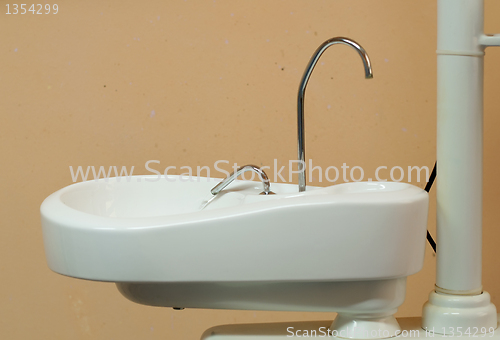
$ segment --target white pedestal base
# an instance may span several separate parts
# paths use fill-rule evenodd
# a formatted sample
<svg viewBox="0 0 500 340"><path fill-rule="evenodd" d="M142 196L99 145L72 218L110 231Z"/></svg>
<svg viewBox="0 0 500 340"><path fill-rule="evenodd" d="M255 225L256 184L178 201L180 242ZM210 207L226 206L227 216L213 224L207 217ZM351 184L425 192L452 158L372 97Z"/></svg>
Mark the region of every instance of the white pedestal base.
<svg viewBox="0 0 500 340"><path fill-rule="evenodd" d="M401 330L401 329L393 314L397 311L393 310L388 313L351 314L343 313L339 313L333 322L330 328L331 332L327 332L327 335L331 334L342 338L351 339L386 339L396 336Z"/></svg>
<svg viewBox="0 0 500 340"><path fill-rule="evenodd" d="M281 340L297 338L321 338L342 339L332 336L328 336L328 330L333 321L313 321L309 322L272 323L264 324L246 324L217 326L207 330L200 339L202 340ZM481 339L500 340L500 331L496 330L492 332L482 333L480 329L476 331L472 328L467 335L467 329L461 329L462 335L460 336L456 328L453 336L449 332L445 335L423 330L421 327L422 322L421 318L400 318L398 321L401 328L401 333L396 337L402 339L423 339L432 338L437 340L453 338L468 339L472 340L477 339ZM500 317L497 314L497 321Z"/></svg>
<svg viewBox="0 0 500 340"><path fill-rule="evenodd" d="M490 330L497 328L497 314L496 307L490 302L490 296L487 292L477 295L450 295L431 292L428 302L424 305L422 319L422 327L425 329L434 329L434 332L442 334L450 330L473 328Z"/></svg>

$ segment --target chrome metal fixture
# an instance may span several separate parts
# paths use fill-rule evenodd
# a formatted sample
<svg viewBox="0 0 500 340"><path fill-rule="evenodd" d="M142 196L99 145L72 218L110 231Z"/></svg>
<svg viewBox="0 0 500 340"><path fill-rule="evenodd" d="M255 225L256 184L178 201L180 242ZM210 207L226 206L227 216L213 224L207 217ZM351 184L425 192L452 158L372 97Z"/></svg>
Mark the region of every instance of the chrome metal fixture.
<svg viewBox="0 0 500 340"><path fill-rule="evenodd" d="M342 37L336 37L328 40L318 47L308 64L305 71L300 84L298 94L298 104L297 108L298 126L298 153L299 187L299 192L304 192L306 189L305 151L305 139L304 116L304 108L305 92L308 81L314 68L324 51L329 47L336 44L344 44L352 47L358 52L364 64L365 76L366 79L371 79L373 76L370 60L365 50L356 42L350 39Z"/></svg>
<svg viewBox="0 0 500 340"><path fill-rule="evenodd" d="M264 191L260 195L265 195L274 194L270 189L270 182L268 177L264 171L258 167L254 165L246 165L239 168L228 176L228 177L211 189L211 193L215 196L226 187L239 176L243 173L248 171L252 171L258 174L263 184Z"/></svg>

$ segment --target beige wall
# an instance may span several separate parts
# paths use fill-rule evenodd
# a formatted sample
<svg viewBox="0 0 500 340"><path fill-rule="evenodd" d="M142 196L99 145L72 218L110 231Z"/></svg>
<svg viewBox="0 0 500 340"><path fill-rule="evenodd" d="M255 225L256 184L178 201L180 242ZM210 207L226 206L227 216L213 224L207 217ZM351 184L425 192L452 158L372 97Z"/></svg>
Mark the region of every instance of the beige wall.
<svg viewBox="0 0 500 340"><path fill-rule="evenodd" d="M0 250L0 338L5 339L198 339L205 328L219 324L333 318L332 314L194 310L176 311L133 304L120 296L113 284L90 282L60 276L50 271L45 262L38 208L45 196L72 182L68 166L134 165L137 173L145 173L144 162L153 158L161 161L160 167L211 165L217 160L271 165L276 157L283 164L296 157L296 96L299 80L310 56L319 44L332 36L348 36L363 44L372 59L375 78L365 82L359 57L347 47L335 47L328 51L315 71L308 88L307 113L307 156L320 166L360 165L370 174L378 166L432 165L435 159L435 87L436 5L434 0L226 1L59 1L58 15L6 15L5 0L0 8L0 150L2 166ZM500 50L490 49L486 55L485 100L485 150L484 285L500 306L500 277L498 273L500 233L498 229L500 183L498 179L500 128ZM423 271L409 278L407 299L398 316L418 316L434 283L435 258L428 247ZM487 31L500 33L500 3L487 0ZM435 234L435 199L432 193L429 228Z"/></svg>

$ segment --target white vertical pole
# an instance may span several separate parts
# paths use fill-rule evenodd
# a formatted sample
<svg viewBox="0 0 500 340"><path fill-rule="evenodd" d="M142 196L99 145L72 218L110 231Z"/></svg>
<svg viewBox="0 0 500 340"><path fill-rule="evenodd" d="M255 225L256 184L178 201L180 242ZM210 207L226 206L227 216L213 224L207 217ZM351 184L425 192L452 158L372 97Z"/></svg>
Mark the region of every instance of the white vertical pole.
<svg viewBox="0 0 500 340"><path fill-rule="evenodd" d="M430 294L429 300L424 306L422 320L424 328L442 334L452 329L475 327L491 330L497 328L497 317L495 305L491 304L489 294L482 289L482 189L483 133L483 69L484 47L498 44L500 40L498 36L486 37L483 32L484 18L484 0L438 0L438 14L437 87L438 93L437 126L437 267L436 290Z"/></svg>
<svg viewBox="0 0 500 340"><path fill-rule="evenodd" d="M437 133L437 161L438 165L437 196L437 269L436 290L452 294L469 295L480 294L482 290L481 280L482 222L482 190L483 82L483 50L478 41L483 31L483 0L438 0L438 62L437 86L438 90Z"/></svg>

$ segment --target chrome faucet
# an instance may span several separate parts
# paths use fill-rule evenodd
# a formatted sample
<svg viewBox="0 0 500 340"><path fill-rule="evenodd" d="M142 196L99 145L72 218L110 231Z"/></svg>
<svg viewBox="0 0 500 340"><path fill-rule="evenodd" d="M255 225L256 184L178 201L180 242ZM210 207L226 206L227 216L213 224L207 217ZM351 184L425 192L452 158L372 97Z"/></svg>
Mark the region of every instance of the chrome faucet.
<svg viewBox="0 0 500 340"><path fill-rule="evenodd" d="M305 139L304 116L304 109L305 91L308 81L315 66L324 51L329 47L335 44L344 44L352 47L358 52L364 65L365 74L365 78L369 79L373 78L370 60L365 50L356 42L347 38L341 37L336 37L328 40L318 47L308 64L305 71L300 84L298 94L298 105L297 109L298 123L298 160L299 182L299 192L304 192L306 189L305 151Z"/></svg>
<svg viewBox="0 0 500 340"><path fill-rule="evenodd" d="M246 165L239 168L228 176L228 177L211 189L212 195L216 195L226 187L239 176L243 173L248 171L252 171L258 174L260 178L263 183L264 190L260 195L265 195L274 194L270 189L270 182L268 177L264 171L258 167L254 165Z"/></svg>

